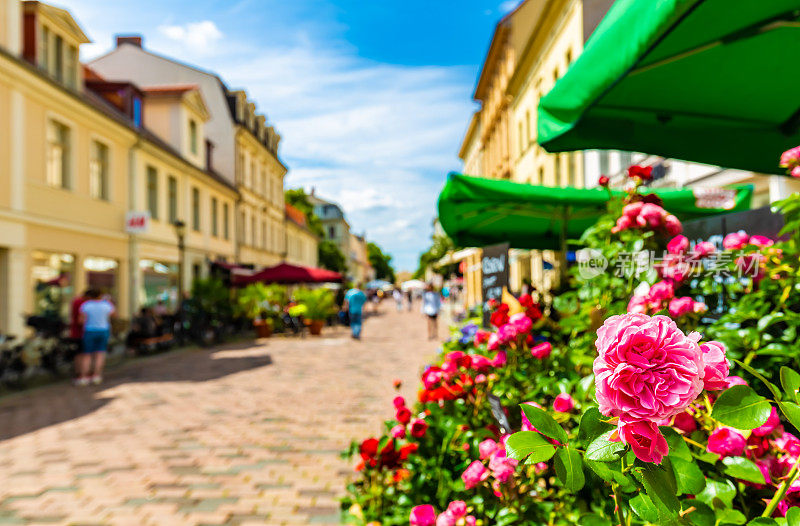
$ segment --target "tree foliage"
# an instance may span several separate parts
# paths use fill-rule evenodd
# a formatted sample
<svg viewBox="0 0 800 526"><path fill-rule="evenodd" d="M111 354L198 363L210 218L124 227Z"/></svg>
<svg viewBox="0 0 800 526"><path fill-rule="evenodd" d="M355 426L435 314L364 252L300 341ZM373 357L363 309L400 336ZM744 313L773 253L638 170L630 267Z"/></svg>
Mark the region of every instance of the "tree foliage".
<svg viewBox="0 0 800 526"><path fill-rule="evenodd" d="M324 233L321 221L318 216L314 213L314 208L308 199L308 197L303 188L287 189L285 192L285 198L286 202L304 213L308 227L313 233L321 238L324 237Z"/></svg>
<svg viewBox="0 0 800 526"><path fill-rule="evenodd" d="M367 242L367 253L369 262L375 271L377 279L384 279L392 283L396 282L395 270L391 264L392 256L388 254L383 253L382 249L376 244L372 242Z"/></svg>
<svg viewBox="0 0 800 526"><path fill-rule="evenodd" d="M318 259L320 267L340 273L347 273L347 261L345 256L334 241L327 240L321 240L318 245Z"/></svg>
<svg viewBox="0 0 800 526"><path fill-rule="evenodd" d="M415 279L424 276L426 269L442 258L450 251L456 248L454 242L446 235L434 235L432 239L432 244L430 248L420 256L419 265L417 270L414 275ZM434 269L434 271L442 275L449 275L455 271L456 265L448 265L443 267Z"/></svg>

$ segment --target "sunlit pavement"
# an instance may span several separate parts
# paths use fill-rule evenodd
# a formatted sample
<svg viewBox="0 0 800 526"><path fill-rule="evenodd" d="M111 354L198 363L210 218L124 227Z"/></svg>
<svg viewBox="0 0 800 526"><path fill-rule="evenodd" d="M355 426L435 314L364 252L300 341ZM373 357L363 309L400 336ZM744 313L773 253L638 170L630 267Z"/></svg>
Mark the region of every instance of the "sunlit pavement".
<svg viewBox="0 0 800 526"><path fill-rule="evenodd" d="M343 328L327 329L322 338L289 339L274 338L253 344L228 345L216 350L186 350L135 361L108 373L103 387L77 388L64 383L0 399L0 524L96 524L169 525L320 524L339 523L338 498L353 467L338 456L353 438L378 433L382 420L392 414L393 378L404 380L402 394L413 396L418 369L435 353L436 344L426 340L425 321L418 311L396 314L393 304L385 301L380 314L365 319L364 340L353 343Z"/></svg>

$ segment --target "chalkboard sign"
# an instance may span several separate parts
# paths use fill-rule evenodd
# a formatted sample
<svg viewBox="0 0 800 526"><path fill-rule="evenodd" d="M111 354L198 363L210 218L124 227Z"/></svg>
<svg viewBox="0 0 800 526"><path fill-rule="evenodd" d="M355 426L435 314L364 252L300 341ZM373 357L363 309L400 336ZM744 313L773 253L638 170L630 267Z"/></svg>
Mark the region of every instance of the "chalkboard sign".
<svg viewBox="0 0 800 526"><path fill-rule="evenodd" d="M482 277L482 294L484 305L484 326L489 326L489 310L486 304L490 300L502 301L502 297L503 289L508 287L509 275L509 263L508 258L509 244L506 243L484 247L481 263Z"/></svg>
<svg viewBox="0 0 800 526"><path fill-rule="evenodd" d="M506 434L511 432L511 427L504 410L500 398L491 393L487 396L492 414L497 422L502 434Z"/></svg>

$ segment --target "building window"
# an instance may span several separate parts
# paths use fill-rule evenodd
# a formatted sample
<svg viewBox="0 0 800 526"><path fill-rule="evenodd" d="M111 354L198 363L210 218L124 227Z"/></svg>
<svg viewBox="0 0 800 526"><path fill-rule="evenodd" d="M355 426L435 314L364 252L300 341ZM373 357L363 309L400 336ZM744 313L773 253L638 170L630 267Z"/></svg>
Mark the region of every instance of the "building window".
<svg viewBox="0 0 800 526"><path fill-rule="evenodd" d="M48 148L46 176L48 184L54 187L69 189L71 185L71 173L70 169L71 155L71 133L69 128L65 125L54 120L50 120L48 128Z"/></svg>
<svg viewBox="0 0 800 526"><path fill-rule="evenodd" d="M627 170L628 167L632 165L632 156L631 152L620 152L619 157L620 155L620 170Z"/></svg>
<svg viewBox="0 0 800 526"><path fill-rule="evenodd" d="M542 185L544 182L544 167L540 167L538 172L538 176L539 178L537 182L538 185Z"/></svg>
<svg viewBox="0 0 800 526"><path fill-rule="evenodd" d="M168 218L171 225L178 221L178 180L173 176L168 177Z"/></svg>
<svg viewBox="0 0 800 526"><path fill-rule="evenodd" d="M238 156L238 161L236 169L236 174L237 184L244 184L245 157L243 152L240 152Z"/></svg>
<svg viewBox="0 0 800 526"><path fill-rule="evenodd" d="M218 230L218 202L216 198L212 196L211 203L211 232L212 236L217 237L219 233Z"/></svg>
<svg viewBox="0 0 800 526"><path fill-rule="evenodd" d="M228 240L230 235L229 226L229 207L228 203L223 203L223 236L225 240Z"/></svg>
<svg viewBox="0 0 800 526"><path fill-rule="evenodd" d="M555 185L560 186L562 185L561 176L561 155L557 153L554 157L555 163Z"/></svg>
<svg viewBox="0 0 800 526"><path fill-rule="evenodd" d="M148 209L152 219L159 219L158 206L158 174L156 168L147 165L147 197Z"/></svg>
<svg viewBox="0 0 800 526"><path fill-rule="evenodd" d="M268 245L268 235L267 230L266 221L262 221L261 227L262 231L262 248L267 249Z"/></svg>
<svg viewBox="0 0 800 526"><path fill-rule="evenodd" d="M70 45L67 49L66 60L66 83L68 87L75 88L77 87L77 72L78 52L75 46Z"/></svg>
<svg viewBox="0 0 800 526"><path fill-rule="evenodd" d="M568 166L567 167L567 174L568 180L567 182L568 186L575 187L576 185L576 177L575 154L574 152L566 153Z"/></svg>
<svg viewBox="0 0 800 526"><path fill-rule="evenodd" d="M519 145L519 149L520 155L524 152L524 146L523 127L523 123L520 121L518 125L518 131L519 137L518 141Z"/></svg>
<svg viewBox="0 0 800 526"><path fill-rule="evenodd" d="M336 231L335 226L331 225L329 228L328 235L329 233L329 239L334 239L336 236Z"/></svg>
<svg viewBox="0 0 800 526"><path fill-rule="evenodd" d="M197 123L193 120L189 120L190 145L190 150L193 155L198 155L198 134Z"/></svg>
<svg viewBox="0 0 800 526"><path fill-rule="evenodd" d="M251 217L251 232L250 230L251 238L251 246L256 247L257 233L257 224L255 214Z"/></svg>
<svg viewBox="0 0 800 526"><path fill-rule="evenodd" d="M262 168L261 175L261 193L266 197L268 193L268 182L266 169Z"/></svg>
<svg viewBox="0 0 800 526"><path fill-rule="evenodd" d="M255 189L257 183L256 178L257 178L255 161L251 159L248 180L248 188Z"/></svg>
<svg viewBox="0 0 800 526"><path fill-rule="evenodd" d="M245 234L246 222L246 215L243 209L239 215L239 227L237 233L238 243L244 244L246 238Z"/></svg>
<svg viewBox="0 0 800 526"><path fill-rule="evenodd" d="M199 232L201 228L200 225L200 193L198 188L194 187L192 190L192 229Z"/></svg>
<svg viewBox="0 0 800 526"><path fill-rule="evenodd" d="M605 150L598 151L599 159L599 169L601 175L609 175L609 151Z"/></svg>
<svg viewBox="0 0 800 526"><path fill-rule="evenodd" d="M63 38L57 35L55 38L54 55L54 73L55 77L58 82L64 82L64 60L63 62L64 54L63 49L64 45Z"/></svg>
<svg viewBox="0 0 800 526"><path fill-rule="evenodd" d="M39 64L42 69L49 72L50 70L49 60L50 50L50 32L48 27L42 25L41 32L39 56Z"/></svg>
<svg viewBox="0 0 800 526"><path fill-rule="evenodd" d="M566 64L568 69L571 64L572 62L572 51L570 50L569 49L566 53Z"/></svg>
<svg viewBox="0 0 800 526"><path fill-rule="evenodd" d="M92 141L91 148L91 156L89 169L90 175L90 194L94 199L109 200L109 151L106 145L98 141Z"/></svg>

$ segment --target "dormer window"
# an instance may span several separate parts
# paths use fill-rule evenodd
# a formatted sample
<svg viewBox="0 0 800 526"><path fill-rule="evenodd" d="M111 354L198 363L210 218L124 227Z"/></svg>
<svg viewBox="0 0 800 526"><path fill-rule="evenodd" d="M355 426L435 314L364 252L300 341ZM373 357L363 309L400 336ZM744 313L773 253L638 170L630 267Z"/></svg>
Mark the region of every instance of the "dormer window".
<svg viewBox="0 0 800 526"><path fill-rule="evenodd" d="M190 150L193 155L198 155L198 129L196 121L190 119L189 123L190 145Z"/></svg>

